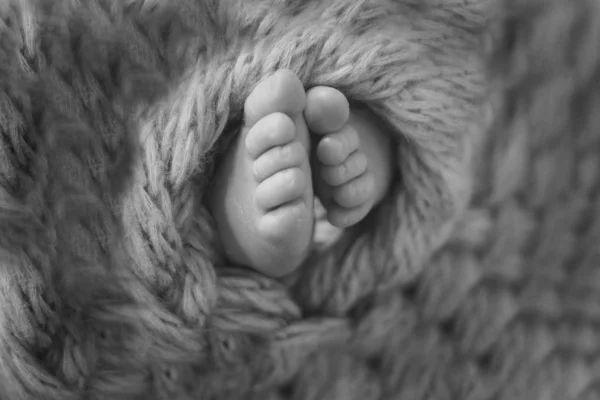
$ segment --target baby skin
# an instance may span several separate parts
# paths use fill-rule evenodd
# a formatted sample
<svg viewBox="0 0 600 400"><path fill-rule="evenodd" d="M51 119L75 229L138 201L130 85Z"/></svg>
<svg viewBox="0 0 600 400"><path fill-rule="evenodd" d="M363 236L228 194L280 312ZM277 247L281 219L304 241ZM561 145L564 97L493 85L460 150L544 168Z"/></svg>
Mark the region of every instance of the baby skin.
<svg viewBox="0 0 600 400"><path fill-rule="evenodd" d="M311 247L314 227L314 195L318 196L327 210L327 218L331 224L340 228L346 228L362 220L383 197L391 184L392 166L392 150L389 136L367 111L350 110L348 101L342 93L330 87L316 87L306 92L296 75L287 70L280 70L258 84L246 100L244 110L244 126L217 166L208 200L227 258L232 262L250 267L268 276L281 277L291 273L304 261Z"/></svg>

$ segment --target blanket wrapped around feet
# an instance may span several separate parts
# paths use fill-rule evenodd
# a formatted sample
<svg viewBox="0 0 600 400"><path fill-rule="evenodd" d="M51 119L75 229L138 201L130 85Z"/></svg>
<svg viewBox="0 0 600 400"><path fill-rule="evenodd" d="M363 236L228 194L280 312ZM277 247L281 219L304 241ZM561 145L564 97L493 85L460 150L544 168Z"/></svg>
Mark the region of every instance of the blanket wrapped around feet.
<svg viewBox="0 0 600 400"><path fill-rule="evenodd" d="M368 399L600 399L600 129L600 3L592 0L428 0L5 0L0 3L0 400L169 399L363 400ZM397 175L392 191L369 218L334 242L318 247L295 276L279 282L227 263L222 257L212 219L203 202L214 164L241 122L243 101L260 80L282 67L295 71L306 87L328 84L380 116L395 138ZM483 38L491 44L491 53L481 53Z"/></svg>

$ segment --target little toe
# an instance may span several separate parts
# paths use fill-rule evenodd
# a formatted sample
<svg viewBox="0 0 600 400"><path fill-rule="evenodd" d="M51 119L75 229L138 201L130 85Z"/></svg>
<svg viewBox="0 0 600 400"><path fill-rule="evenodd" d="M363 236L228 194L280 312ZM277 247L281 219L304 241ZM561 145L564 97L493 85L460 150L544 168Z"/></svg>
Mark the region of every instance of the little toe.
<svg viewBox="0 0 600 400"><path fill-rule="evenodd" d="M343 163L335 166L325 166L321 167L320 174L324 182L332 186L340 186L365 173L368 161L366 155L360 151L356 151L351 154L348 157Z"/></svg>
<svg viewBox="0 0 600 400"><path fill-rule="evenodd" d="M267 115L277 111L292 116L301 114L306 105L306 94L302 83L299 79L296 74L289 70L283 69L277 71L271 76L265 79L258 84L247 98L244 105L244 121L247 126L251 126Z"/></svg>
<svg viewBox="0 0 600 400"><path fill-rule="evenodd" d="M357 150L359 146L359 137L356 131L353 127L347 125L340 130L340 131L326 135L325 137L321 139L317 146L317 157L322 164L329 166L335 166L344 162L348 157L351 154Z"/></svg>
<svg viewBox="0 0 600 400"><path fill-rule="evenodd" d="M308 156L305 147L298 141L293 141L282 146L277 146L272 148L257 158L253 165L255 179L259 182L261 182L278 172L285 169L302 166L304 162L308 160Z"/></svg>
<svg viewBox="0 0 600 400"><path fill-rule="evenodd" d="M257 186L255 194L255 201L257 206L263 210L271 210L284 204L302 197L305 193L307 181L306 173L300 168L290 168L278 172L262 182Z"/></svg>
<svg viewBox="0 0 600 400"><path fill-rule="evenodd" d="M294 140L296 128L294 123L290 117L282 113L276 112L264 117L251 127L245 139L245 145L248 153L252 159L256 159L264 153L274 147L284 145Z"/></svg>
<svg viewBox="0 0 600 400"><path fill-rule="evenodd" d="M349 103L346 97L339 91L331 87L321 86L312 88L308 91L306 108L304 114L309 128L313 133L320 134L324 134L340 130L349 119Z"/></svg>
<svg viewBox="0 0 600 400"><path fill-rule="evenodd" d="M345 184L341 186L334 188L333 193L333 198L338 205L344 208L352 208L357 207L366 203L370 203L373 198L375 186L375 181L370 173L367 172Z"/></svg>
<svg viewBox="0 0 600 400"><path fill-rule="evenodd" d="M338 228L342 229L347 228L363 220L368 213L371 209L371 206L368 204L364 204L353 208L347 208L332 206L327 211L327 219L329 223Z"/></svg>

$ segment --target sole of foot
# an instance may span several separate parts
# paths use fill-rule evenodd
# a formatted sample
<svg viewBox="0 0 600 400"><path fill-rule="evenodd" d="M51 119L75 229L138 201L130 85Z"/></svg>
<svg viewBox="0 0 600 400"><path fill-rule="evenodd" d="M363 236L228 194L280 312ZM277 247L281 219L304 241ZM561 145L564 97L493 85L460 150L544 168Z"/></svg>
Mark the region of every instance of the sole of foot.
<svg viewBox="0 0 600 400"><path fill-rule="evenodd" d="M366 133L358 130L362 127L350 110L349 104L345 96L337 90L329 87L315 87L307 93L307 105L304 115L310 130L318 140L315 150L317 165L314 171L316 194L322 202L327 211L327 219L333 225L339 228L346 228L357 223L365 217L374 205L375 199L375 178L369 167L369 160L362 148L361 137Z"/></svg>
<svg viewBox="0 0 600 400"><path fill-rule="evenodd" d="M280 70L257 85L245 102L244 125L239 136L220 162L213 180L213 189L210 196L211 210L215 218L225 252L232 262L250 267L269 276L282 277L293 271L305 260L311 244L314 224L314 199L309 161L310 138L303 114L306 103L306 94L300 81L291 71Z"/></svg>

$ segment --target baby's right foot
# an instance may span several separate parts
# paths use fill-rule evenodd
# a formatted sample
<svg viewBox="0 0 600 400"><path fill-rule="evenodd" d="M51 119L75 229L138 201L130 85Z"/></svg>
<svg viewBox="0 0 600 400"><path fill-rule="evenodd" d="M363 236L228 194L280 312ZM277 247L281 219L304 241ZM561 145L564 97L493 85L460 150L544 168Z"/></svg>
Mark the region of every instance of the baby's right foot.
<svg viewBox="0 0 600 400"><path fill-rule="evenodd" d="M223 247L231 261L251 267L269 276L282 276L291 272L302 263L308 251L312 238L314 218L313 211L313 191L308 157L309 135L302 113L306 104L306 96L302 84L291 71L280 70L257 86L246 100L244 126L240 135L228 150L216 171L209 200L211 211L216 221Z"/></svg>
<svg viewBox="0 0 600 400"><path fill-rule="evenodd" d="M334 88L321 86L312 88L307 95L307 104L305 116L309 129L318 136L318 142L315 147L316 163L312 170L316 171L315 180L316 193L326 209L329 222L339 228L346 228L361 221L386 194L391 184L393 155L390 136L372 115L365 111L350 109L348 101L343 94Z"/></svg>

